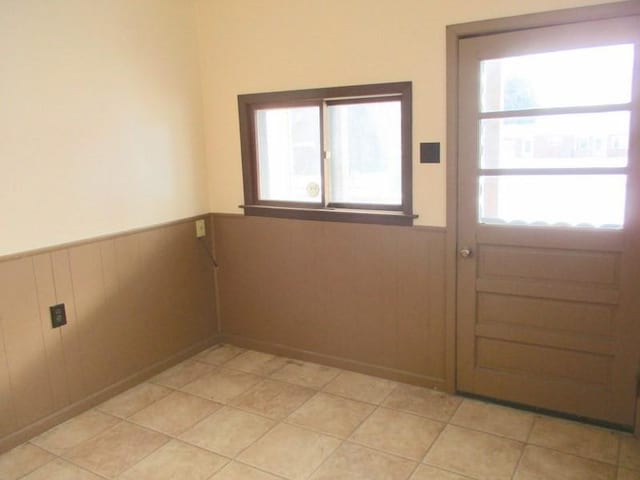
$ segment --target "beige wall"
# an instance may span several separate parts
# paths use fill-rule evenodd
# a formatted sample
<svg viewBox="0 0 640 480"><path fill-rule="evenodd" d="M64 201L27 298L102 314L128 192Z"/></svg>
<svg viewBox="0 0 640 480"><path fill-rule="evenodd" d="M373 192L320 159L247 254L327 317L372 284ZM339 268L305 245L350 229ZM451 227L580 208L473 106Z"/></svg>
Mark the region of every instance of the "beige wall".
<svg viewBox="0 0 640 480"><path fill-rule="evenodd" d="M56 0L0 0L0 105L0 256L182 218L208 211L239 213L237 206L243 202L236 104L237 93L400 80L414 81L414 152L421 141L445 141L445 25L453 23L598 3L605 0L475 0L430 1L426 0L269 0ZM445 165L414 165L414 203L419 225L445 225Z"/></svg>
<svg viewBox="0 0 640 480"><path fill-rule="evenodd" d="M418 165L417 144L427 141L445 142L445 26L450 24L564 8L605 3L601 0L310 0L198 0L205 101L207 154L210 211L236 213L243 198L236 98L237 94L281 90L408 80L414 82L413 134L414 152L414 210L419 216L416 224L445 226L445 165ZM440 154L444 161L447 151L444 147Z"/></svg>
<svg viewBox="0 0 640 480"><path fill-rule="evenodd" d="M208 211L202 129L202 107L193 0L0 0L0 255L42 247L187 217Z"/></svg>

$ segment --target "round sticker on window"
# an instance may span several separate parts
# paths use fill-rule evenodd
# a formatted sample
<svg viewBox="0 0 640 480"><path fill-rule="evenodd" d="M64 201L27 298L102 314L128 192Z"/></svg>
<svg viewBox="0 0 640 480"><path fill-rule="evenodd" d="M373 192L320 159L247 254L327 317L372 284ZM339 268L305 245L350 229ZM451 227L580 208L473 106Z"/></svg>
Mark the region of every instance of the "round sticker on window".
<svg viewBox="0 0 640 480"><path fill-rule="evenodd" d="M312 197L317 197L320 191L319 185L318 184L314 182L310 182L307 186L306 188L308 196L314 198Z"/></svg>

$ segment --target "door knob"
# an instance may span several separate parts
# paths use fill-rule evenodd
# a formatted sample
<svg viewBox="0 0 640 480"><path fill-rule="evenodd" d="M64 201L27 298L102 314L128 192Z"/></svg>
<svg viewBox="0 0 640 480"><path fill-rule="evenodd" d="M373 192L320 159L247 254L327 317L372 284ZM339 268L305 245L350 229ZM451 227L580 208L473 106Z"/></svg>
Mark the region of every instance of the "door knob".
<svg viewBox="0 0 640 480"><path fill-rule="evenodd" d="M459 250L459 253L462 258L467 258L471 256L472 256L472 251L470 248L466 247Z"/></svg>

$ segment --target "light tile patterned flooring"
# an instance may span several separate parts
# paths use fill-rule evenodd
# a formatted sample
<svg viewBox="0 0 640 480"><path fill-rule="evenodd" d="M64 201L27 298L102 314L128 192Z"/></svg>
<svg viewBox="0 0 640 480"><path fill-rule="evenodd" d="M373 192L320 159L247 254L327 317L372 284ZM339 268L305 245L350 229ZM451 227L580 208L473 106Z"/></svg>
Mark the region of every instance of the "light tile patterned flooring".
<svg viewBox="0 0 640 480"><path fill-rule="evenodd" d="M629 435L462 398L355 373L224 345L209 349L145 382L0 456L0 480L92 480L99 479L140 480L275 480L279 479L424 480L640 480L640 443Z"/></svg>

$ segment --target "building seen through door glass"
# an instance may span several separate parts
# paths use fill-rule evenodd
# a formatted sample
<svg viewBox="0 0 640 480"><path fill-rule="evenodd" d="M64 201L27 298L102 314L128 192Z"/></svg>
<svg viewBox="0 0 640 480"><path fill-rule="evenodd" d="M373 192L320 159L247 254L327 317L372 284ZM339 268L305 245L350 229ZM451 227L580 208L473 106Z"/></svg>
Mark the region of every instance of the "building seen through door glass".
<svg viewBox="0 0 640 480"><path fill-rule="evenodd" d="M620 44L485 60L480 63L479 164L479 219L481 223L522 225L622 228L624 220L631 110L634 55L634 44Z"/></svg>

